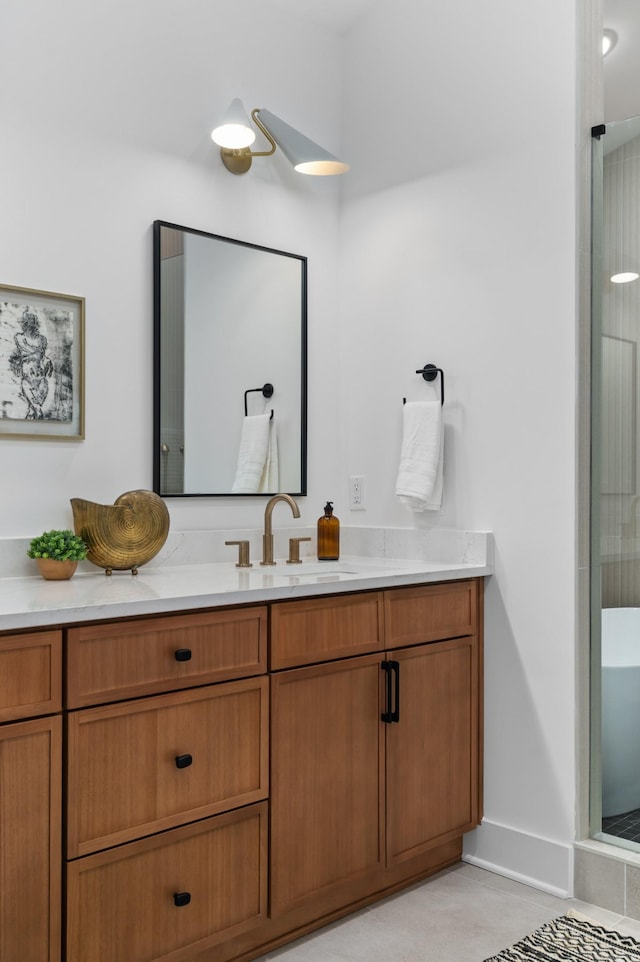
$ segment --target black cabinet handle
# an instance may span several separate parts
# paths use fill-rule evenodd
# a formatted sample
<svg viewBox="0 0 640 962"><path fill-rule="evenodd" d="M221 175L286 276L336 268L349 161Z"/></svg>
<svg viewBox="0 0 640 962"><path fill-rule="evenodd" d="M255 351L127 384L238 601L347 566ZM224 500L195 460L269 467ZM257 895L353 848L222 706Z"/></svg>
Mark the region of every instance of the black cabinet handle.
<svg viewBox="0 0 640 962"><path fill-rule="evenodd" d="M391 720L394 724L399 722L400 685L400 680L399 673L400 665L398 661L390 661L391 669L395 676L394 708L391 714L392 715Z"/></svg>
<svg viewBox="0 0 640 962"><path fill-rule="evenodd" d="M178 769L183 769L188 767L193 763L193 759L191 754L183 754L175 757L175 764Z"/></svg>
<svg viewBox="0 0 640 962"><path fill-rule="evenodd" d="M388 660L381 663L381 668L386 674L385 684L386 686L386 700L385 709L381 714L381 720L386 723L390 724L399 722L399 701L400 697L399 676L399 661Z"/></svg>
<svg viewBox="0 0 640 962"><path fill-rule="evenodd" d="M191 894L188 892L182 892L173 894L174 904L177 907L181 907L189 904L191 900Z"/></svg>
<svg viewBox="0 0 640 962"><path fill-rule="evenodd" d="M191 660L192 654L191 650L187 648L183 648L176 650L174 656L176 661L181 662L185 662Z"/></svg>
<svg viewBox="0 0 640 962"><path fill-rule="evenodd" d="M390 661L383 661L381 664L381 670L385 672L386 676L385 681L385 709L381 714L381 721L389 724L393 721L391 712L392 690L391 665Z"/></svg>

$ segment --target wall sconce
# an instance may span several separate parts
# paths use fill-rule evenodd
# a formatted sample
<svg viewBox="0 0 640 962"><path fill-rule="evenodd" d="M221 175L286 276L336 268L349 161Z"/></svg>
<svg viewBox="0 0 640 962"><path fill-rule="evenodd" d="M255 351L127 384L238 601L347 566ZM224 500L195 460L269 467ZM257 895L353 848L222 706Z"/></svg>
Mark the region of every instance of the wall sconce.
<svg viewBox="0 0 640 962"><path fill-rule="evenodd" d="M279 147L297 172L313 175L332 175L345 173L350 167L266 109L258 108L252 110L251 118L270 144L270 149L265 151L250 151L256 136L242 103L237 97L232 102L221 122L211 133L212 140L221 148L221 159L226 168L234 174L244 174L250 169L253 157L270 156Z"/></svg>

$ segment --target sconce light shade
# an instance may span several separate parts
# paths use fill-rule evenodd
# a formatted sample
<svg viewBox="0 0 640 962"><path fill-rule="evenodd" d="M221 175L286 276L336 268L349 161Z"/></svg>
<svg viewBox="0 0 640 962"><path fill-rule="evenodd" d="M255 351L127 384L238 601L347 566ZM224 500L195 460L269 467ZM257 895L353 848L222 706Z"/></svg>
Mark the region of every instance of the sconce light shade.
<svg viewBox="0 0 640 962"><path fill-rule="evenodd" d="M251 117L269 143L269 150L250 151L256 135L242 103L237 97L231 103L222 120L211 133L212 140L221 147L221 159L225 167L234 174L245 174L250 168L254 157L271 156L279 146L296 171L313 175L331 175L345 173L350 167L266 109L256 108L252 110Z"/></svg>
<svg viewBox="0 0 640 962"><path fill-rule="evenodd" d="M349 166L266 109L261 108L256 111L260 122L264 125L296 171L311 175L331 175L340 174L349 170Z"/></svg>
<svg viewBox="0 0 640 962"><path fill-rule="evenodd" d="M256 136L244 107L240 99L235 98L225 113L220 124L215 127L211 134L212 140L221 147L233 150L248 147L254 142Z"/></svg>

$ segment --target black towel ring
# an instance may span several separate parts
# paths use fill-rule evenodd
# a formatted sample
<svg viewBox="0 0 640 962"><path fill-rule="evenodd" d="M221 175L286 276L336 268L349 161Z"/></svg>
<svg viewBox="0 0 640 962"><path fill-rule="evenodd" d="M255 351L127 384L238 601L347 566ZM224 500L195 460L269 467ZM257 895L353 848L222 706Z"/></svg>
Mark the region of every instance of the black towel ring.
<svg viewBox="0 0 640 962"><path fill-rule="evenodd" d="M247 389L244 393L244 411L245 417L248 416L247 399L247 394L259 392L266 398L270 398L274 392L274 388L273 384L267 382L261 387L253 389ZM273 419L274 412L272 408L270 416L270 420Z"/></svg>
<svg viewBox="0 0 640 962"><path fill-rule="evenodd" d="M440 374L440 384L441 404L443 407L445 398L444 375L443 370L432 364L427 364L421 369L416 370L415 374L421 374L424 379L425 380L430 382L436 379L437 375ZM406 404L406 396L403 400L403 404Z"/></svg>

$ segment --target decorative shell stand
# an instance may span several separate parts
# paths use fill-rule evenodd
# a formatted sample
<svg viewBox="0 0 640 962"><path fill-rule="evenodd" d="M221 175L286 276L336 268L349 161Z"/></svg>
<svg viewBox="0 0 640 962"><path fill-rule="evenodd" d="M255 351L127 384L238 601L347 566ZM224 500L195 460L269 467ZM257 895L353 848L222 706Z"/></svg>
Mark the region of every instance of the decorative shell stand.
<svg viewBox="0 0 640 962"><path fill-rule="evenodd" d="M167 508L163 500L153 492L140 489L127 492L119 496L113 505L104 505L78 498L71 499L75 533L84 539L88 547L87 559L105 570L106 575L111 575L114 570L131 570L132 575L137 575L139 567L149 562L162 548L168 536L170 520Z"/></svg>

